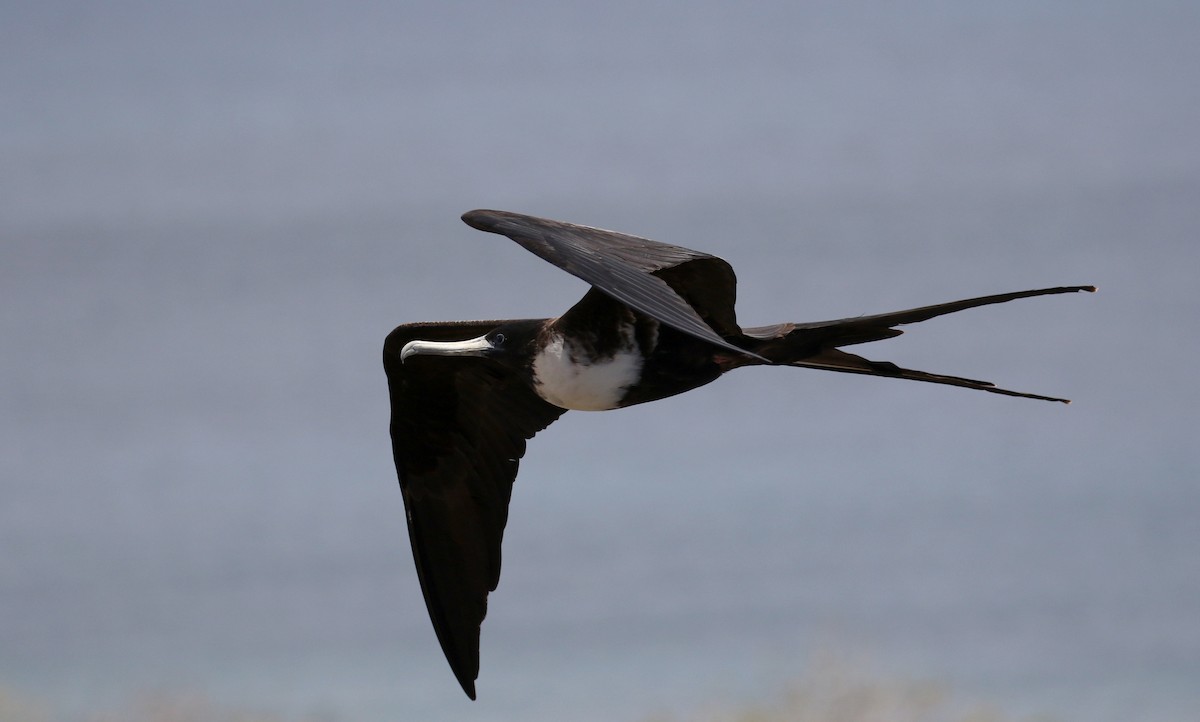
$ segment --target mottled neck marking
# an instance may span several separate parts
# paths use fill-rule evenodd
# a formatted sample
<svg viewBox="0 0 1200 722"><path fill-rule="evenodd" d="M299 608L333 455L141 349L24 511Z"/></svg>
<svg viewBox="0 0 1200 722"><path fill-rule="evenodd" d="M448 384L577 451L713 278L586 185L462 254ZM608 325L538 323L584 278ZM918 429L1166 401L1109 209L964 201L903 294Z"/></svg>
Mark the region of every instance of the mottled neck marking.
<svg viewBox="0 0 1200 722"><path fill-rule="evenodd" d="M635 337L633 323L624 323L619 328L620 345L610 354L596 355L583 345L559 333L553 333L534 359L532 365L534 388L539 396L550 403L565 409L598 411L618 408L628 389L640 380L643 358Z"/></svg>

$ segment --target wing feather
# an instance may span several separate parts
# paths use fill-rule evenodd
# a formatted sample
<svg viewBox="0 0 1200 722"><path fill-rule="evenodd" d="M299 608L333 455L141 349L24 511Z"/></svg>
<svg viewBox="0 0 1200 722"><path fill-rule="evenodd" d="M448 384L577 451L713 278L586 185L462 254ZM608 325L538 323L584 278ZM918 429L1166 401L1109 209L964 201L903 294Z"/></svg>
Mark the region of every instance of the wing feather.
<svg viewBox="0 0 1200 722"><path fill-rule="evenodd" d="M430 618L446 658L465 692L475 699L474 681L478 676L480 626L486 614L487 596L498 585L501 562L501 545L513 483L528 440L565 412L543 401L516 375L488 359L415 356L401 364L398 353L412 339L448 341L474 338L500 325L501 321L408 324L397 328L384 343L384 366L388 377L392 409L391 432L395 462L404 501L413 556Z"/></svg>
<svg viewBox="0 0 1200 722"><path fill-rule="evenodd" d="M728 263L712 255L627 234L503 211L475 210L463 215L463 221L475 228L507 236L529 251L634 309L684 333L733 351L766 360L728 341L718 331L734 337L740 336L734 318L735 275Z"/></svg>

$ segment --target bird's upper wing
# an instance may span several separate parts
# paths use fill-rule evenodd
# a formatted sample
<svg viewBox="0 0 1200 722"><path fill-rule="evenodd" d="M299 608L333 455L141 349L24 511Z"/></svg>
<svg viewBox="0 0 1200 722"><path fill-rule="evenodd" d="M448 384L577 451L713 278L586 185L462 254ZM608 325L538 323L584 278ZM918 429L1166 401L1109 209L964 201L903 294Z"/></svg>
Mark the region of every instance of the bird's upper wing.
<svg viewBox="0 0 1200 722"><path fill-rule="evenodd" d="M505 235L536 255L583 280L619 301L680 331L738 353L755 355L731 343L722 336L740 337L734 314L736 279L729 263L712 255L631 235L503 211L475 210L463 215L463 221L477 229Z"/></svg>
<svg viewBox="0 0 1200 722"><path fill-rule="evenodd" d="M513 482L528 439L563 414L564 410L541 400L522 379L494 362L481 358L415 355L401 363L400 351L409 340L464 340L485 334L502 321L409 324L398 327L385 340L383 361L390 388L393 453L404 501L412 550L427 608L443 651L465 692L474 700L479 664L479 637L488 593L497 587L500 572L501 544Z"/></svg>

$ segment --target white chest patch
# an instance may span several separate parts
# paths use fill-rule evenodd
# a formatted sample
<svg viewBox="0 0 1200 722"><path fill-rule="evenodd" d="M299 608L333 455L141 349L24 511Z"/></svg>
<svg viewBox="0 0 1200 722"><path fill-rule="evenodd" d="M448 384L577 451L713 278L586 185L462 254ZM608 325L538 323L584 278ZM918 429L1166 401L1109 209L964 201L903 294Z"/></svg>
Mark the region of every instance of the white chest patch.
<svg viewBox="0 0 1200 722"><path fill-rule="evenodd" d="M627 389L639 380L643 359L629 333L628 345L609 358L593 360L582 350L566 342L561 336L553 338L535 358L532 365L535 391L547 402L566 409L596 411L617 408Z"/></svg>

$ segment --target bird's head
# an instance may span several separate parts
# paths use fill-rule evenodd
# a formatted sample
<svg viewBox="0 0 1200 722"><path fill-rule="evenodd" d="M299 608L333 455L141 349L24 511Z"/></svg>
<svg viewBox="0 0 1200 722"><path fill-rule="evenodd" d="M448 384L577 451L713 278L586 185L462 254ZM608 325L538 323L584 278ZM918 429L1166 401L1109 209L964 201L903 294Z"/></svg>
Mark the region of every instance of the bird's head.
<svg viewBox="0 0 1200 722"><path fill-rule="evenodd" d="M544 325L544 321L538 320L506 321L482 336L460 341L435 341L413 340L404 345L400 353L401 362L415 355L464 356L486 358L516 368L527 366L535 351L535 343Z"/></svg>

